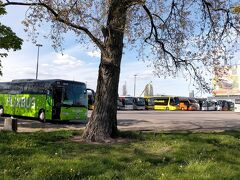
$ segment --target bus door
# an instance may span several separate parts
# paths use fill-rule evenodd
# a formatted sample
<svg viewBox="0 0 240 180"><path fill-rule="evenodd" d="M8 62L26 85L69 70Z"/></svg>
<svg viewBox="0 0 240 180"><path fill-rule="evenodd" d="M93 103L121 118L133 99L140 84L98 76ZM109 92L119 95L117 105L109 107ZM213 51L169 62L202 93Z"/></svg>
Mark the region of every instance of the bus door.
<svg viewBox="0 0 240 180"><path fill-rule="evenodd" d="M89 110L93 110L94 108L95 97L95 93L94 90L90 89L85 89L87 90L88 100L88 108Z"/></svg>
<svg viewBox="0 0 240 180"><path fill-rule="evenodd" d="M60 120L61 107L62 101L63 87L56 87L55 89L54 87L53 94L53 102L54 100L53 105L53 119L57 119Z"/></svg>

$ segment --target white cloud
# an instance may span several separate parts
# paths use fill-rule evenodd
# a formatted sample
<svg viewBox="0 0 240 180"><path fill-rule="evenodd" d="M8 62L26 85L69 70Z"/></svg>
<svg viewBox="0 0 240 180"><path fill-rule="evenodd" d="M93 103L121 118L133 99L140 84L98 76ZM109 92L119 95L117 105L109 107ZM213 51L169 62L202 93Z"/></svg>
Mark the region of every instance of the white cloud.
<svg viewBox="0 0 240 180"><path fill-rule="evenodd" d="M63 54L56 54L56 58L53 60L53 64L59 65L70 66L78 67L84 64L83 63L81 60L79 60L76 58L67 54L61 55Z"/></svg>
<svg viewBox="0 0 240 180"><path fill-rule="evenodd" d="M42 64L43 67L49 67L51 65L47 64Z"/></svg>
<svg viewBox="0 0 240 180"><path fill-rule="evenodd" d="M100 58L101 56L101 52L99 50L95 50L93 51L87 52L87 54L91 57L95 57Z"/></svg>

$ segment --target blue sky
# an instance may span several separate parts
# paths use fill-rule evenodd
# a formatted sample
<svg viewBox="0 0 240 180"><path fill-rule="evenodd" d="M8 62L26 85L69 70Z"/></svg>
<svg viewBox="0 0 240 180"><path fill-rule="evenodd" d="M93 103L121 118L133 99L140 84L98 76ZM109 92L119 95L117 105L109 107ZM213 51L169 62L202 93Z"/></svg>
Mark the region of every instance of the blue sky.
<svg viewBox="0 0 240 180"><path fill-rule="evenodd" d="M75 42L72 37L72 33L66 34L66 40L63 47L64 47L63 56L60 52L56 52L51 46L51 40L49 39L40 38L37 42L43 45L40 49L39 66L39 70L38 79L65 79L86 82L89 88L95 89L97 80L99 62L101 53L90 45L88 49ZM153 69L147 67L145 63L137 60L135 52L125 49L122 61L119 89L119 95L122 95L122 86L126 81L127 87L127 91L129 95L134 95L134 75L137 74L136 83L136 95L139 96L147 83L152 82L154 94L176 95L181 96L188 96L190 91L194 90L194 89L190 81L187 81L182 78L178 78L174 79L170 77L166 79L156 77L152 74ZM21 22L24 18L24 14L25 12L23 8L17 8L12 7L7 8L8 14L5 16L0 17L0 21L4 24L12 28L13 31L24 40L24 41L21 51L9 52L9 56L2 61L3 69L3 75L0 81L10 81L13 79L24 79L22 78L34 79L36 75L37 48L31 41L27 41L27 35L23 30L23 26ZM203 94L195 92L196 97L205 97L209 94Z"/></svg>

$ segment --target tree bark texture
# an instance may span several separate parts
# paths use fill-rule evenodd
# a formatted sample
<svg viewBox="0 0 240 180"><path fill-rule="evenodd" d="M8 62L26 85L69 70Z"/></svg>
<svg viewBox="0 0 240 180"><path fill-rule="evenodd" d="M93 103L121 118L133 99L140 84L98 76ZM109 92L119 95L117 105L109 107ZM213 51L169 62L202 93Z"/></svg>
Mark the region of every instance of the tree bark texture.
<svg viewBox="0 0 240 180"><path fill-rule="evenodd" d="M99 72L98 77L96 95L96 99L91 117L83 134L83 138L87 141L92 141L103 142L107 139L117 137L117 108L118 88L120 71L121 57L122 59L123 43L124 31L126 20L126 16L127 8L126 4L124 0L112 0L111 3L108 16L107 26L102 29L104 37L104 51L101 51L101 60L99 68Z"/></svg>

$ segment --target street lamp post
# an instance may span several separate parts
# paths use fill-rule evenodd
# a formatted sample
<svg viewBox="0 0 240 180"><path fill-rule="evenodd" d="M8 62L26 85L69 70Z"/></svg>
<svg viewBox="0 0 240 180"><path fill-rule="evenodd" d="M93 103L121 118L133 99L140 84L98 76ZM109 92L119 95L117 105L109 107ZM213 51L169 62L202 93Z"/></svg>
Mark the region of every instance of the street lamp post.
<svg viewBox="0 0 240 180"><path fill-rule="evenodd" d="M135 98L136 85L136 78L137 74L135 74L134 77L134 96Z"/></svg>
<svg viewBox="0 0 240 180"><path fill-rule="evenodd" d="M36 44L37 48L38 46L37 59L36 72L36 81L38 78L38 71L39 57L39 48L43 46L40 44Z"/></svg>

